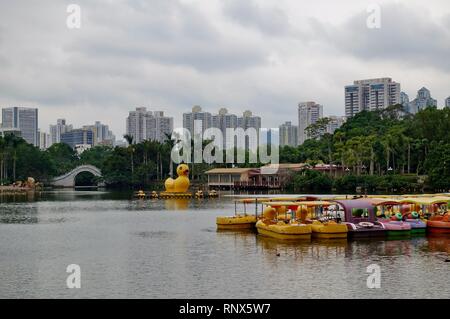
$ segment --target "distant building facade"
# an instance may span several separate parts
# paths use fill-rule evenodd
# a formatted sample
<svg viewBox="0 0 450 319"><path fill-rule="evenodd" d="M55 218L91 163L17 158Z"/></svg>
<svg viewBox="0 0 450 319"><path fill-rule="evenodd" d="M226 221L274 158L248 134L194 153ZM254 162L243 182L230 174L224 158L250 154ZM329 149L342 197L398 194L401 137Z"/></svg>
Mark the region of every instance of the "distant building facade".
<svg viewBox="0 0 450 319"><path fill-rule="evenodd" d="M428 107L437 107L437 100L431 97L431 93L427 88L423 87L417 92L417 97L412 101L410 103L410 113L416 113L423 109L427 108Z"/></svg>
<svg viewBox="0 0 450 319"><path fill-rule="evenodd" d="M261 128L261 117L253 115L251 111L246 110L241 117L238 117L238 128L242 128L245 132L249 129L254 129L255 135L250 134L247 136L245 136L245 142L244 139L241 143L237 142L236 145L237 148L245 149L254 148L258 145L259 141L259 137Z"/></svg>
<svg viewBox="0 0 450 319"><path fill-rule="evenodd" d="M65 133L72 130L73 126L67 124L65 119L58 119L56 125L50 125L50 134L51 144L60 143L61 141L61 134Z"/></svg>
<svg viewBox="0 0 450 319"><path fill-rule="evenodd" d="M353 85L345 86L345 117L351 117L364 110L372 111L385 108L392 105L399 104L400 100L401 88L400 83L395 82L390 78L379 78L375 79L371 79L355 81Z"/></svg>
<svg viewBox="0 0 450 319"><path fill-rule="evenodd" d="M223 141L223 149L228 149L233 147L234 141L230 139L227 139L227 129L234 129L238 127L238 116L234 114L230 114L226 108L221 108L218 112L218 114L212 116L211 127L220 129L222 133Z"/></svg>
<svg viewBox="0 0 450 319"><path fill-rule="evenodd" d="M298 126L294 125L289 121L279 126L279 145L282 146L290 146L294 147L298 145Z"/></svg>
<svg viewBox="0 0 450 319"><path fill-rule="evenodd" d="M304 143L304 141L310 138L305 130L309 126L317 122L317 120L323 117L323 106L314 102L310 101L308 102L302 102L298 104L298 144L300 145Z"/></svg>
<svg viewBox="0 0 450 319"><path fill-rule="evenodd" d="M104 145L113 146L115 143L115 137L111 130L109 130L109 126L103 124L99 121L95 121L94 125L89 125L83 126L83 129L87 130L91 130L93 133L94 138L94 142L93 145L95 146L100 145Z"/></svg>
<svg viewBox="0 0 450 319"><path fill-rule="evenodd" d="M346 117L344 116L328 116L329 122L327 125L326 129L326 133L332 134L346 122Z"/></svg>
<svg viewBox="0 0 450 319"><path fill-rule="evenodd" d="M200 106L197 105L193 107L191 112L187 113L183 113L183 128L189 131L192 137L197 134L202 136L205 130L212 127L212 115L208 112L204 112Z"/></svg>
<svg viewBox="0 0 450 319"><path fill-rule="evenodd" d="M145 140L157 141L162 143L167 139L166 134L170 135L173 130L173 118L164 116L164 112L160 111L150 112L144 107L139 107L134 111L130 111L126 121L126 134L133 136L133 143L139 143Z"/></svg>
<svg viewBox="0 0 450 319"><path fill-rule="evenodd" d="M61 134L61 143L64 143L75 149L77 145L88 145L93 146L94 144L94 134L92 130L80 129L74 129L72 130Z"/></svg>
<svg viewBox="0 0 450 319"><path fill-rule="evenodd" d="M445 107L449 107L450 109L450 96L446 98L445 101Z"/></svg>
<svg viewBox="0 0 450 319"><path fill-rule="evenodd" d="M39 147L41 150L45 150L49 148L52 144L51 141L51 137L49 133L43 132L39 130L38 133L39 139L38 144L39 142Z"/></svg>
<svg viewBox="0 0 450 319"><path fill-rule="evenodd" d="M2 127L7 128L17 129L21 131L21 137L27 142L35 146L39 146L38 127L38 108L14 107L8 108L2 108Z"/></svg>
<svg viewBox="0 0 450 319"><path fill-rule="evenodd" d="M403 111L406 113L411 113L410 108L410 102L408 94L404 93L406 92L401 92L400 97L400 103L403 107Z"/></svg>

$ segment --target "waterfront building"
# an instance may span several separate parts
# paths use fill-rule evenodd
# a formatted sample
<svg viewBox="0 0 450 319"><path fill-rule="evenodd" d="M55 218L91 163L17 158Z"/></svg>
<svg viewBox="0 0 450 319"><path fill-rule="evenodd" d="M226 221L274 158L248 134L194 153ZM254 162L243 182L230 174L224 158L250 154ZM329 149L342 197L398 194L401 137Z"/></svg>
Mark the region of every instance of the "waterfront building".
<svg viewBox="0 0 450 319"><path fill-rule="evenodd" d="M61 143L61 134L65 133L72 130L73 126L67 124L65 119L58 119L56 125L50 125L50 134L51 144Z"/></svg>
<svg viewBox="0 0 450 319"><path fill-rule="evenodd" d="M345 123L346 119L346 117L344 116L335 116L331 115L333 116L328 116L329 121L326 127L326 133L332 134Z"/></svg>
<svg viewBox="0 0 450 319"><path fill-rule="evenodd" d="M401 90L400 83L395 82L390 78L379 78L375 79L370 79L355 81L353 85L345 86L345 117L351 117L364 110L372 111L386 108L386 107L400 103L400 94Z"/></svg>
<svg viewBox="0 0 450 319"><path fill-rule="evenodd" d="M80 129L74 129L72 130L61 134L61 143L64 143L75 149L77 145L88 145L93 146L94 144L94 134L92 130Z"/></svg>
<svg viewBox="0 0 450 319"><path fill-rule="evenodd" d="M12 128L20 130L22 138L27 142L35 146L39 146L38 141L38 108L16 107L11 107L9 108L2 108L2 126L6 128Z"/></svg>
<svg viewBox="0 0 450 319"><path fill-rule="evenodd" d="M298 104L298 144L300 145L304 143L304 141L310 138L305 130L309 126L317 122L317 120L323 117L323 106L312 101L307 102L302 102Z"/></svg>
<svg viewBox="0 0 450 319"><path fill-rule="evenodd" d="M130 111L126 121L126 134L133 136L133 143L139 143L145 140L157 141L163 143L167 139L166 134L170 135L173 130L173 118L164 116L164 112L160 111L150 112L144 107L139 107L134 111Z"/></svg>
<svg viewBox="0 0 450 319"><path fill-rule="evenodd" d="M279 145L282 146L290 146L294 147L298 145L298 126L294 125L289 121L288 121L283 124L279 126Z"/></svg>
<svg viewBox="0 0 450 319"><path fill-rule="evenodd" d="M410 104L410 113L414 114L425 108L430 107L437 107L437 100L431 97L431 93L430 92L427 88L423 87L417 92L417 96Z"/></svg>
<svg viewBox="0 0 450 319"><path fill-rule="evenodd" d="M445 105L444 103L445 107L449 107L450 109L450 96L445 99Z"/></svg>

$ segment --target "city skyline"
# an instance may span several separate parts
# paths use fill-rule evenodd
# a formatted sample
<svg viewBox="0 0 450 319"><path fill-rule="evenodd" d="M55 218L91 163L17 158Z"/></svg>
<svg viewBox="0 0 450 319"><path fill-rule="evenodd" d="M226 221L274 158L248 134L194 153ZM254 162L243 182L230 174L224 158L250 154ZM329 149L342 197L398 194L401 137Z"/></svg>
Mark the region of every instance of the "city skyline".
<svg viewBox="0 0 450 319"><path fill-rule="evenodd" d="M18 1L3 4L0 14L0 65L3 75L0 81L0 107L25 105L39 108L41 129L46 129L57 118L70 118L73 125L79 127L85 123L85 114L109 124L118 138L125 132L124 118L130 109L143 106L165 110L166 115L176 117L196 104L210 110L224 107L236 114L243 109L249 109L267 120L263 126L276 127L294 116L297 102L315 100L324 105L326 115L343 115L343 86L359 79L389 76L402 84L402 90L413 99L417 90L424 86L431 90L440 107L449 93L450 75L448 17L450 9L446 1L432 0L425 4L417 0L399 1L381 0L381 29L369 29L366 25L368 1L350 0L344 3L284 1L282 5L277 1L208 1L200 6L184 1L152 1L151 5L132 1L100 5L86 1L78 1L82 11L82 29L71 30L66 27L66 4L47 1L36 3ZM181 119L177 119L173 126L182 127ZM396 50L390 50L392 38L396 44Z"/></svg>

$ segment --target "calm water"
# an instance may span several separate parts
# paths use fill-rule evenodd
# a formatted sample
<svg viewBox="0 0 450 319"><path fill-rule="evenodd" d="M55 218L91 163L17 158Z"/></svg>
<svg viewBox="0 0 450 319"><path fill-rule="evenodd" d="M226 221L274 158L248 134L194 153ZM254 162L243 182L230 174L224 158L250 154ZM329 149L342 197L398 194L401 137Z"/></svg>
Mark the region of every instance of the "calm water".
<svg viewBox="0 0 450 319"><path fill-rule="evenodd" d="M228 198L199 201L145 201L129 200L129 195L87 191L47 192L34 201L0 202L0 298L55 298L107 297L116 298L357 298L450 298L450 263L445 262L450 250L450 237L432 238L423 237L406 240L380 241L313 241L309 243L285 243L257 236L253 233L216 232L215 216L233 213L233 202ZM68 289L66 285L66 266L77 263L81 268L81 289ZM381 265L381 289L368 289L366 267L374 263Z"/></svg>

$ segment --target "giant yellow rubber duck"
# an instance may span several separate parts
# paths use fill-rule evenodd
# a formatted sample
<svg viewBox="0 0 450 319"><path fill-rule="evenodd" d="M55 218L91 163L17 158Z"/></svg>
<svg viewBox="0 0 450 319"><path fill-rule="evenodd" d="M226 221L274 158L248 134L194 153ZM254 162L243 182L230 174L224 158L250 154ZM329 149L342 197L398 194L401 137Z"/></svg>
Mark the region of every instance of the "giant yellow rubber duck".
<svg viewBox="0 0 450 319"><path fill-rule="evenodd" d="M189 175L189 169L188 165L184 164L180 164L177 168L177 172L178 176L175 180L171 178L166 179L165 184L165 186L166 192L171 193L185 193L187 192L190 185L190 182L188 177Z"/></svg>

